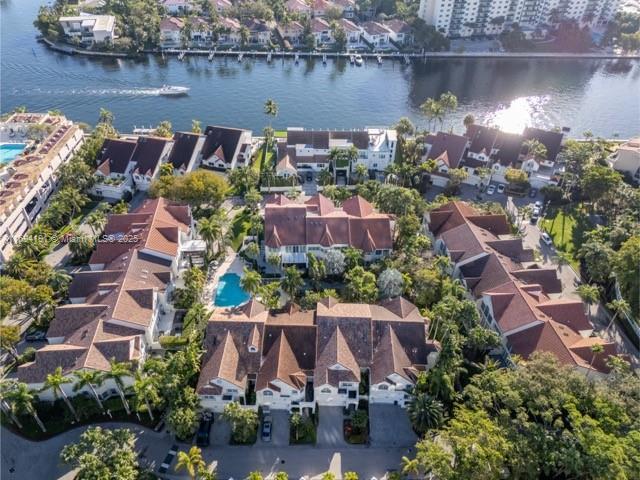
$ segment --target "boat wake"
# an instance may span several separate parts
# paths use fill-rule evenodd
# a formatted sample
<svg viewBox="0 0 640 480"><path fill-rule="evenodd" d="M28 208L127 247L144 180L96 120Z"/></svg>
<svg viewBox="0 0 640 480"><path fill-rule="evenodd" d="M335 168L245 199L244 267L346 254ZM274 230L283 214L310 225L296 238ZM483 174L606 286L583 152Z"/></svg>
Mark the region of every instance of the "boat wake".
<svg viewBox="0 0 640 480"><path fill-rule="evenodd" d="M161 88L131 87L127 88L87 88L55 89L44 89L38 88L25 90L18 89L14 89L13 93L17 95L21 94L52 95L74 95L104 97L118 97L122 96L129 97L154 96L160 96L167 95L166 91Z"/></svg>

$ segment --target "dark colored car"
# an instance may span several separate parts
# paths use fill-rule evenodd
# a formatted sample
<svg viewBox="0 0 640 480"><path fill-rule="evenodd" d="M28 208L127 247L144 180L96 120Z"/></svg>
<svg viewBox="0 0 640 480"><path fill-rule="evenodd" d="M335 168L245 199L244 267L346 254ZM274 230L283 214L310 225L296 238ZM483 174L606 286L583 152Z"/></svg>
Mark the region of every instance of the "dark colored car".
<svg viewBox="0 0 640 480"><path fill-rule="evenodd" d="M262 435L262 440L266 442L270 442L271 441L272 431L272 419L270 415L265 415L263 418L262 426L262 430L261 437Z"/></svg>
<svg viewBox="0 0 640 480"><path fill-rule="evenodd" d="M212 416L206 416L201 419L197 433L196 438L196 443L198 447L206 447L210 445L210 433L213 422Z"/></svg>
<svg viewBox="0 0 640 480"><path fill-rule="evenodd" d="M310 173L308 173L306 177L307 182L308 181L312 181L313 179L313 175Z"/></svg>
<svg viewBox="0 0 640 480"><path fill-rule="evenodd" d="M166 456L159 468L158 472L162 474L166 473L169 469L171 464L177 453L179 449L178 445L173 445Z"/></svg>
<svg viewBox="0 0 640 480"><path fill-rule="evenodd" d="M33 330L29 332L28 332L24 339L28 342L31 342L42 341L46 339L46 332L42 330Z"/></svg>
<svg viewBox="0 0 640 480"><path fill-rule="evenodd" d="M531 188L529 191L529 197L531 198L535 198L537 196L538 192L539 191L535 188Z"/></svg>

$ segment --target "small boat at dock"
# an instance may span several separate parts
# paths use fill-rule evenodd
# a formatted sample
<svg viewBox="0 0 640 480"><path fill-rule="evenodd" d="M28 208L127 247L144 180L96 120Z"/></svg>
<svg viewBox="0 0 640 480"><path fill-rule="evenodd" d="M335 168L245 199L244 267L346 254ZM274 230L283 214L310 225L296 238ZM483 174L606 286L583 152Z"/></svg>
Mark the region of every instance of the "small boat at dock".
<svg viewBox="0 0 640 480"><path fill-rule="evenodd" d="M269 64L272 60L272 54L270 51L267 56L267 61Z"/></svg>
<svg viewBox="0 0 640 480"><path fill-rule="evenodd" d="M327 63L327 55L325 54L323 54L322 59L322 63L326 65Z"/></svg>
<svg viewBox="0 0 640 480"><path fill-rule="evenodd" d="M210 51L208 57L208 61L213 61L215 54L215 52L214 51Z"/></svg>
<svg viewBox="0 0 640 480"><path fill-rule="evenodd" d="M238 63L242 62L244 54L242 53L239 54L237 59Z"/></svg>
<svg viewBox="0 0 640 480"><path fill-rule="evenodd" d="M354 55L350 55L350 63L353 64L355 63L355 57Z"/></svg>
<svg viewBox="0 0 640 480"><path fill-rule="evenodd" d="M356 66L362 66L364 62L363 59L363 58L361 55L357 54L356 56L355 54L354 61Z"/></svg>
<svg viewBox="0 0 640 480"><path fill-rule="evenodd" d="M377 61L378 65L381 65L382 64L383 60L381 55L377 55Z"/></svg>
<svg viewBox="0 0 640 480"><path fill-rule="evenodd" d="M300 54L296 53L294 59L294 61L297 65L299 62L299 55Z"/></svg>
<svg viewBox="0 0 640 480"><path fill-rule="evenodd" d="M183 61L184 58L186 54L186 50L185 52L184 50L179 53L178 58L179 61Z"/></svg>

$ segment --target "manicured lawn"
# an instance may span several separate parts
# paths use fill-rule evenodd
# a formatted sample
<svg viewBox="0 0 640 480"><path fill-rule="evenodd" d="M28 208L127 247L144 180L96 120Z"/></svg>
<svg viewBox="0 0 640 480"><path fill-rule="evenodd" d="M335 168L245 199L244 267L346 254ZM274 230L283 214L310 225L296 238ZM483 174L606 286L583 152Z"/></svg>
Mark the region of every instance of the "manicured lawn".
<svg viewBox="0 0 640 480"><path fill-rule="evenodd" d="M256 154L253 163L251 164L251 168L258 173L262 174L266 171L274 167L275 159L275 153L272 151L268 151L266 156L266 160L265 162L264 149L260 148Z"/></svg>
<svg viewBox="0 0 640 480"><path fill-rule="evenodd" d="M579 266L579 262L576 257L577 252L584 241L585 233L592 229L593 225L590 223L586 214L580 210L580 207L576 207L567 211L559 209L550 211L540 225L542 229L549 233L553 240L555 248L559 251L567 253L571 258L571 264L576 270Z"/></svg>
<svg viewBox="0 0 640 480"><path fill-rule="evenodd" d="M286 138L287 134L287 131L285 130L275 130L274 133L275 137L278 138Z"/></svg>
<svg viewBox="0 0 640 480"><path fill-rule="evenodd" d="M232 236L231 245L234 250L238 251L242 244L243 240L247 234L250 227L250 215L247 209L242 211L242 212L237 214L234 218L231 225L231 232Z"/></svg>

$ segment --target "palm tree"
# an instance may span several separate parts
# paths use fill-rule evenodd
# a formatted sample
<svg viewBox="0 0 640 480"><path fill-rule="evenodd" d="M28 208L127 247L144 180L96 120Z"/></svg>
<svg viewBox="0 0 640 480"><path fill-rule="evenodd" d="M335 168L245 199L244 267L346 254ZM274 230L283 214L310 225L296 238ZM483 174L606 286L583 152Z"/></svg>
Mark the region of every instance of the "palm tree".
<svg viewBox="0 0 640 480"><path fill-rule="evenodd" d="M112 112L106 109L100 107L98 123L104 123L109 125L113 124L114 118L114 116Z"/></svg>
<svg viewBox="0 0 640 480"><path fill-rule="evenodd" d="M19 277L26 271L37 265L37 261L27 255L20 252L15 252L7 262L3 266L3 272L13 277ZM20 243L22 244L25 240Z"/></svg>
<svg viewBox="0 0 640 480"><path fill-rule="evenodd" d="M87 216L86 221L87 225L91 228L93 235L98 235L102 232L107 222L107 218L105 212L100 210L95 210Z"/></svg>
<svg viewBox="0 0 640 480"><path fill-rule="evenodd" d="M624 300L620 299L621 300L614 300L607 304L607 308L613 311L614 313L605 331L609 333L610 328L612 327L617 316L623 314L628 315L630 311L630 307L628 303Z"/></svg>
<svg viewBox="0 0 640 480"><path fill-rule="evenodd" d="M541 158L546 158L547 154L547 148L541 142L536 139L529 139L524 142L524 146L525 146L527 150L527 154L534 158L536 160L543 159Z"/></svg>
<svg viewBox="0 0 640 480"><path fill-rule="evenodd" d="M443 419L443 407L442 403L430 396L424 393L419 393L413 397L408 406L407 411L415 430L421 434L431 429L437 428L441 423Z"/></svg>
<svg viewBox="0 0 640 480"><path fill-rule="evenodd" d="M419 461L415 458L412 459L403 455L402 460L402 471L401 469L403 475L418 475L420 471L420 466Z"/></svg>
<svg viewBox="0 0 640 480"><path fill-rule="evenodd" d="M250 472L246 479L247 480L263 480L263 476L260 471L253 471L251 472Z"/></svg>
<svg viewBox="0 0 640 480"><path fill-rule="evenodd" d="M19 420L16 413L16 409L13 403L9 403L11 400L11 391L15 388L16 382L9 380L3 380L0 384L0 408L11 420L18 428L22 429L23 427L22 423Z"/></svg>
<svg viewBox="0 0 640 480"><path fill-rule="evenodd" d="M198 134L202 133L201 123L199 120L193 119L192 122L192 127L191 129L192 133Z"/></svg>
<svg viewBox="0 0 640 480"><path fill-rule="evenodd" d="M70 219L74 218L76 213L87 203L87 197L78 190L74 188L70 187L66 187L61 190L57 195L56 200L67 206L70 210Z"/></svg>
<svg viewBox="0 0 640 480"><path fill-rule="evenodd" d="M52 269L49 275L47 282L59 298L65 297L68 287L72 279L71 275L66 271L62 269Z"/></svg>
<svg viewBox="0 0 640 480"><path fill-rule="evenodd" d="M604 348L602 344L596 344L591 346L592 358L590 362L589 367L586 373L585 378L589 378L588 377L592 370L592 367L594 363L597 356L604 352Z"/></svg>
<svg viewBox="0 0 640 480"><path fill-rule="evenodd" d="M143 375L140 371L136 371L134 379L133 389L138 399L144 399L150 419L154 422L154 418L152 410L152 404L159 402L159 396L156 383L152 377Z"/></svg>
<svg viewBox="0 0 640 480"><path fill-rule="evenodd" d="M79 259L83 258L89 254L93 249L95 245L93 238L86 234L81 232L75 232L73 235L72 240L68 243L70 251L74 257L74 258Z"/></svg>
<svg viewBox="0 0 640 480"><path fill-rule="evenodd" d="M17 425L22 428L17 418L16 414L28 414L32 415L42 432L46 432L45 425L39 417L36 410L33 405L35 398L35 396L26 384L19 382L11 382L12 385L5 391L3 391L3 403L5 398L11 406L11 414L13 415Z"/></svg>
<svg viewBox="0 0 640 480"><path fill-rule="evenodd" d="M206 243L207 247L207 252L209 256L213 255L213 246L222 236L224 232L222 224L216 216L212 216L209 218L204 218L198 221L198 230L201 236Z"/></svg>
<svg viewBox="0 0 640 480"><path fill-rule="evenodd" d="M267 100L264 105L264 113L272 118L276 117L278 113L278 106L276 102L272 99L267 99ZM271 126L271 120L268 125Z"/></svg>
<svg viewBox="0 0 640 480"><path fill-rule="evenodd" d="M324 186L332 184L334 180L333 174L328 170L330 169L324 169L319 172L317 176L317 180L319 185Z"/></svg>
<svg viewBox="0 0 640 480"><path fill-rule="evenodd" d="M290 424L293 429L295 436L296 441L298 440L299 436L299 430L303 423L303 421L302 416L298 413L296 412L291 415L290 420Z"/></svg>
<svg viewBox="0 0 640 480"><path fill-rule="evenodd" d="M176 472L185 469L192 480L195 480L200 473L205 470L206 464L203 459L200 448L196 446L192 446L188 452L184 452L182 451L178 452L178 460L175 469Z"/></svg>
<svg viewBox="0 0 640 480"><path fill-rule="evenodd" d="M96 390L96 389L102 385L104 378L103 373L96 370L81 370L73 372L76 379L75 384L72 391L77 392L86 387L88 387L103 413L105 413L105 408Z"/></svg>
<svg viewBox="0 0 640 480"><path fill-rule="evenodd" d="M163 163L160 167L160 177L167 176L172 176L174 172L174 166L170 163Z"/></svg>
<svg viewBox="0 0 640 480"><path fill-rule="evenodd" d="M66 393L63 388L63 385L72 383L72 380L62 374L62 367L58 366L53 373L47 375L41 391L45 391L51 389L56 400L61 396L66 405L73 415L77 422L79 418Z"/></svg>
<svg viewBox="0 0 640 480"><path fill-rule="evenodd" d="M258 272L249 269L245 267L243 273L243 275L240 281L240 284L243 289L252 296L255 296L258 292L262 284L262 278Z"/></svg>
<svg viewBox="0 0 640 480"><path fill-rule="evenodd" d="M355 168L355 172L358 179L358 182L362 182L366 177L368 171L367 167L363 164L362 163L358 163Z"/></svg>
<svg viewBox="0 0 640 480"><path fill-rule="evenodd" d="M590 320L591 318L590 306L597 303L599 299L599 289L597 285L580 284L576 290L581 299L585 304L585 312L588 316Z"/></svg>
<svg viewBox="0 0 640 480"><path fill-rule="evenodd" d="M304 282L300 273L294 265L285 269L284 276L282 283L282 287L283 291L287 293L291 301L293 302L298 291L303 286Z"/></svg>
<svg viewBox="0 0 640 480"><path fill-rule="evenodd" d="M105 378L113 380L127 415L130 415L130 408L125 396L123 378L131 375L131 364L124 362L116 362L113 358L110 362L110 371L105 372Z"/></svg>

